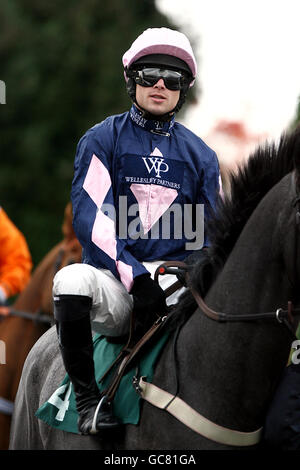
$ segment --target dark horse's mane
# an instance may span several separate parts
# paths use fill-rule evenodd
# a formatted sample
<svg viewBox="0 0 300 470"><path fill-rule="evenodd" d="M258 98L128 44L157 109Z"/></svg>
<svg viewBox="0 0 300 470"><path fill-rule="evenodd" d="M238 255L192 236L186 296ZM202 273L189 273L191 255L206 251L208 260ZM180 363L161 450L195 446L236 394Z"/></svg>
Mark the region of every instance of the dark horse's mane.
<svg viewBox="0 0 300 470"><path fill-rule="evenodd" d="M223 199L219 198L216 212L212 216L207 228L209 238L211 242L210 255L215 263L222 267L231 252L245 225L257 206L267 193L286 175L299 165L300 141L300 130L295 131L297 132L282 135L278 144L274 142L270 143L266 142L263 146L258 147L255 152L250 155L246 163L238 168L238 172L230 174L230 194Z"/></svg>
<svg viewBox="0 0 300 470"><path fill-rule="evenodd" d="M211 243L208 253L207 263L200 262L194 266L190 273L191 283L194 289L200 291L202 295L206 293L223 267L242 231L249 218L265 195L286 175L296 167L300 170L300 128L292 133L282 135L278 143L266 143L255 150L249 157L245 164L241 165L235 173L230 173L230 195L218 199L216 212L211 216L206 228L208 237ZM182 296L174 312L174 318L170 324L174 326L179 318L186 318L197 308L191 293L187 290ZM207 269L208 264L210 269Z"/></svg>

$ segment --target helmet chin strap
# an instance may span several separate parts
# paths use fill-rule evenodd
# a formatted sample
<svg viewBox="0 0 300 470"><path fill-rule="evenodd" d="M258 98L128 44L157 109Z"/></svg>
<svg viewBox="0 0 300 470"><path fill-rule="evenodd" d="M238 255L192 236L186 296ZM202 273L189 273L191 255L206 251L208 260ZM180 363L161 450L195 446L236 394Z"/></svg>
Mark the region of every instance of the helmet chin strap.
<svg viewBox="0 0 300 470"><path fill-rule="evenodd" d="M140 111L142 111L143 115L142 114L143 118L144 118L148 120L153 120L157 121L164 122L170 121L175 113L175 108L172 110L164 114L160 115L155 115L151 113L139 105L136 99L134 99L134 102Z"/></svg>

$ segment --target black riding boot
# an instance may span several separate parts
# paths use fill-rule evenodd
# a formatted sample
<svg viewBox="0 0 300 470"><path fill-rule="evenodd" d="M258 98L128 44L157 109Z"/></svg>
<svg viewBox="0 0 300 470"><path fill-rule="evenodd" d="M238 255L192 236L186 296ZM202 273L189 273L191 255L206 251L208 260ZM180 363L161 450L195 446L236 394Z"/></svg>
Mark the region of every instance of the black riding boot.
<svg viewBox="0 0 300 470"><path fill-rule="evenodd" d="M114 429L121 424L113 414L111 405L105 401L105 398L101 399L99 389L96 382L95 377L93 354L93 345L90 321L90 311L92 304L91 300L88 296L72 295L62 295L54 298L54 311L61 353L66 370L73 385L76 399L76 407L79 415L78 424L78 428L80 433L85 435L90 434L95 434L102 430Z"/></svg>

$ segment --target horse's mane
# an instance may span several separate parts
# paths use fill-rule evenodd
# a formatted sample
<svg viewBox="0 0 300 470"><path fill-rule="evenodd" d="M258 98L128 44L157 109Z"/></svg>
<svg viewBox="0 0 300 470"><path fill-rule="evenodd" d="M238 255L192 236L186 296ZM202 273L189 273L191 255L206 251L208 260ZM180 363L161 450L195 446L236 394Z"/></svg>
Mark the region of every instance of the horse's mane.
<svg viewBox="0 0 300 470"><path fill-rule="evenodd" d="M244 164L239 166L238 170L230 175L230 194L222 198L218 198L216 211L211 216L206 227L207 235L211 245L208 251L208 258L207 263L200 262L194 266L190 274L192 286L204 296L203 285L207 291L222 268L249 218L265 195L286 175L296 168L300 171L300 128L292 133L286 133L282 135L278 143L268 142L260 146L252 153ZM174 319L192 313L196 305L189 291L183 294L177 307ZM210 265L209 285L204 278L208 275L207 265Z"/></svg>
<svg viewBox="0 0 300 470"><path fill-rule="evenodd" d="M257 206L264 197L282 178L293 170L296 166L300 167L300 130L289 134L283 134L280 139L278 145L274 142L267 142L255 150L244 164L239 167L236 173L231 173L229 178L230 184L230 195L218 199L216 212L212 216L208 224L207 229L208 237L211 243L210 254L213 260L221 268L231 252L245 225Z"/></svg>

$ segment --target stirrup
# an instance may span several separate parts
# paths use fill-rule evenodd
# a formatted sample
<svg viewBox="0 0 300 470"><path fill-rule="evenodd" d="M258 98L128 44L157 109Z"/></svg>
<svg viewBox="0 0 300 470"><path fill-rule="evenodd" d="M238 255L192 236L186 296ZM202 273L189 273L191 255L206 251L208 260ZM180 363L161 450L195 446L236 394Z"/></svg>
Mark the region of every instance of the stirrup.
<svg viewBox="0 0 300 470"><path fill-rule="evenodd" d="M89 434L93 435L98 434L101 429L97 429L97 419L100 411L101 414L101 412L105 413L106 412L101 410L102 406L109 402L107 402L107 395L104 395L100 400L95 410L91 428ZM119 427L121 423L115 418L115 423L111 425L107 425L103 424L103 431L106 427L107 430ZM111 416L113 417L112 413Z"/></svg>

